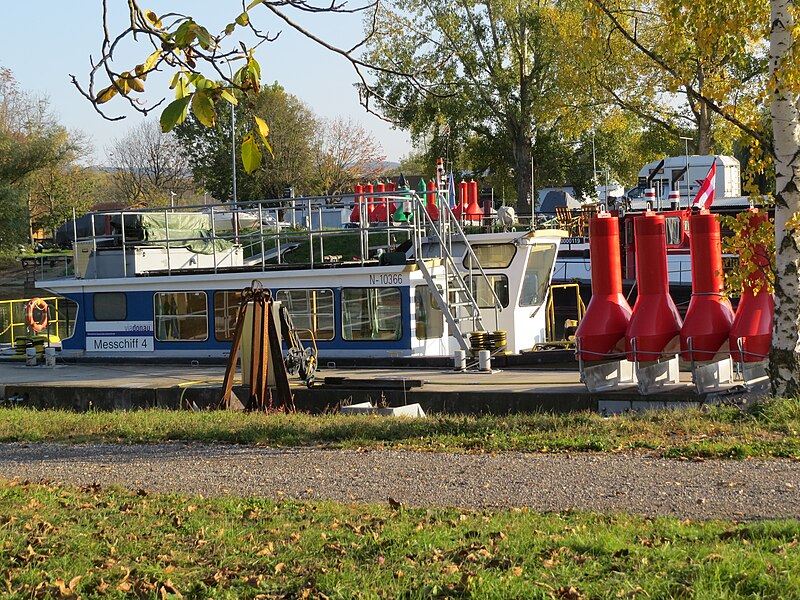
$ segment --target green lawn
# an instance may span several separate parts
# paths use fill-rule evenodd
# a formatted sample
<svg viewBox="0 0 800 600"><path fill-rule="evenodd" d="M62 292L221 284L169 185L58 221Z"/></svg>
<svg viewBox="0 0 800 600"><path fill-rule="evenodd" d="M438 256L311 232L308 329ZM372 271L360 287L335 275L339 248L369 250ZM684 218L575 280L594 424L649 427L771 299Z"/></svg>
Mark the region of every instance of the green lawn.
<svg viewBox="0 0 800 600"><path fill-rule="evenodd" d="M522 510L474 511L294 502L234 497L216 498L158 495L95 486L79 489L58 485L5 482L0 487L0 597L7 598L426 598L727 598L797 598L800 593L799 522L787 520L745 524L718 521L702 522L577 513L535 514Z"/></svg>
<svg viewBox="0 0 800 600"><path fill-rule="evenodd" d="M233 413L213 411L201 412L151 410L134 412L97 412L79 413L22 409L0 409L0 442L27 441L53 441L74 442L97 441L132 443L171 440L215 441L276 446L325 446L337 448L389 448L434 451L622 452L639 450L666 457L779 457L800 458L800 400L771 400L746 411L733 407L720 407L707 410L657 411L605 418L588 412L559 415L544 413L476 417L456 415L437 415L422 419L394 419L371 416Z"/></svg>

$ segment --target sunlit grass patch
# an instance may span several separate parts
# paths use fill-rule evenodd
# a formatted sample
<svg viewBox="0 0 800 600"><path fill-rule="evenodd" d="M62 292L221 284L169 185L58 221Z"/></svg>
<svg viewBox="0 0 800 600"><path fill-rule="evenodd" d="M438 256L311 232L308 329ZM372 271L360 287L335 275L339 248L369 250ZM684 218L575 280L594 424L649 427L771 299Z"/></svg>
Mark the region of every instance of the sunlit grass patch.
<svg viewBox="0 0 800 600"><path fill-rule="evenodd" d="M526 510L470 511L451 509L410 509L395 505L345 505L328 502L272 501L258 498L157 495L93 486L78 489L59 485L0 482L0 570L4 575L3 594L12 597L167 597L330 598L414 598L451 597L534 598L699 597L703 598L792 597L800 587L799 522L788 520L741 524L724 521L703 522L580 513L534 514Z"/></svg>

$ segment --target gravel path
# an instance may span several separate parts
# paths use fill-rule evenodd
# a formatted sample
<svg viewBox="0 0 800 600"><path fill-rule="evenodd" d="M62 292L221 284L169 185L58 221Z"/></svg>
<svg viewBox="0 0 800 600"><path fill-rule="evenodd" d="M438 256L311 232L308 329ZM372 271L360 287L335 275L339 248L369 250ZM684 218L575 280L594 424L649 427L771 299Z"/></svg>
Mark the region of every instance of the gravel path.
<svg viewBox="0 0 800 600"><path fill-rule="evenodd" d="M800 517L800 462L786 460L684 461L633 455L584 454L556 455L510 453L496 454L443 454L396 451L349 451L308 448L280 449L215 444L169 443L152 445L114 445L9 444L0 446L0 477L55 481L83 485L93 483L120 484L133 489L214 496L223 494L254 495L276 498L326 499L347 502L386 502L389 496L406 505L481 508L524 506L539 512L569 509L702 519L715 518L748 519Z"/></svg>

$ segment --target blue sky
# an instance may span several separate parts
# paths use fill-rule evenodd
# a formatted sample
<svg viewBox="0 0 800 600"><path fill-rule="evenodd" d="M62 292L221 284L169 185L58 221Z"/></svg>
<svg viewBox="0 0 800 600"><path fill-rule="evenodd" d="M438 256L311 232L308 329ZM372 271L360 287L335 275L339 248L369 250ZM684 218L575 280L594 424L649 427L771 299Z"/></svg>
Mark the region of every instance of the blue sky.
<svg viewBox="0 0 800 600"><path fill-rule="evenodd" d="M107 146L141 121L141 117L116 99L106 105L112 115L127 114L122 121L110 122L102 118L71 84L69 74L75 74L82 83L88 82L89 55L99 55L102 17L100 0L45 0L22 2L18 0L4 0L0 30L0 65L11 69L23 89L39 96L47 96L60 122L70 129L81 130L91 138L95 147L95 162L103 163ZM278 81L286 90L303 100L318 116L329 118L340 116L353 118L374 134L389 160L398 160L410 152L409 136L366 112L359 104L354 84L357 79L352 67L344 58L326 51L275 20L269 21L265 10L254 9L251 14L255 24L271 32L283 31L277 41L260 47L256 56L262 68L263 82ZM162 14L167 10L192 14L198 22L213 32L219 31L241 11L241 3L236 0L143 0L140 5ZM361 33L360 16L312 15L303 20L303 25L328 41L346 47L352 45ZM151 106L169 92L164 79L158 81L148 78L145 98ZM125 64L119 64L120 70L131 68L149 54L148 46L125 48ZM125 26L126 0L110 0L117 32ZM147 118L158 118L158 109Z"/></svg>

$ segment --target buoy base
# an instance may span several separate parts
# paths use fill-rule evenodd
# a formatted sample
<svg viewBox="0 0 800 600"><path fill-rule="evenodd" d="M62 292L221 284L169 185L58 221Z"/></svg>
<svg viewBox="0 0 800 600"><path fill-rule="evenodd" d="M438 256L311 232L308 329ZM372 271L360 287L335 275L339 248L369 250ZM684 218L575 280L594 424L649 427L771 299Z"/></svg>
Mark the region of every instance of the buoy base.
<svg viewBox="0 0 800 600"><path fill-rule="evenodd" d="M662 391L665 386L679 383L679 364L678 355L656 361L645 363L640 362L634 363L635 367L635 374L640 395L646 395Z"/></svg>
<svg viewBox="0 0 800 600"><path fill-rule="evenodd" d="M728 357L720 360L703 363L694 363L692 369L692 379L698 394L702 394L719 391L723 389L725 384L732 383L734 376L733 363L732 358Z"/></svg>
<svg viewBox="0 0 800 600"><path fill-rule="evenodd" d="M633 364L627 360L623 359L621 360L611 361L600 363L582 363L581 370L581 378L590 393L594 393L611 390L624 386L635 385L637 382Z"/></svg>

